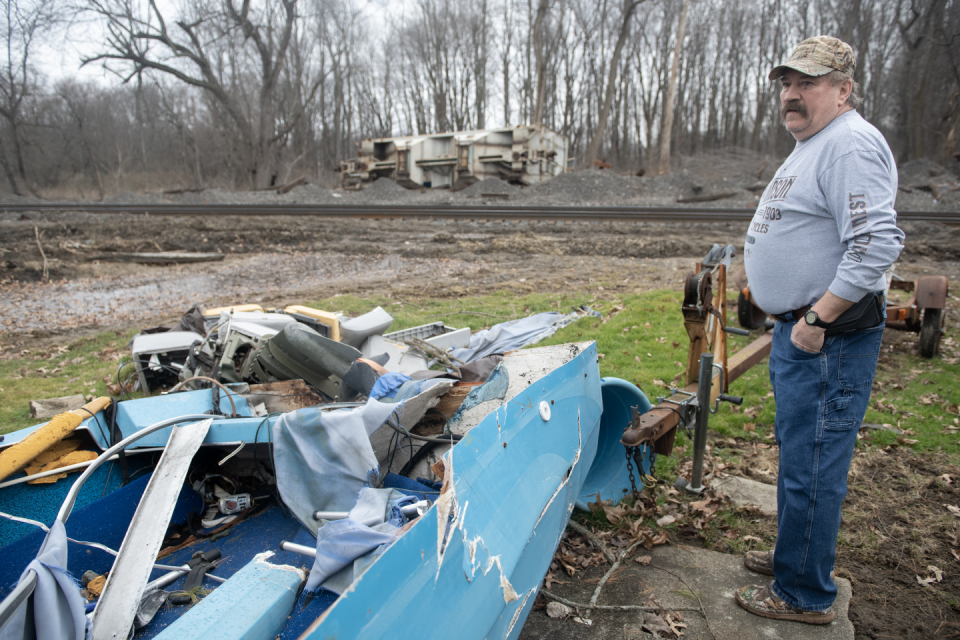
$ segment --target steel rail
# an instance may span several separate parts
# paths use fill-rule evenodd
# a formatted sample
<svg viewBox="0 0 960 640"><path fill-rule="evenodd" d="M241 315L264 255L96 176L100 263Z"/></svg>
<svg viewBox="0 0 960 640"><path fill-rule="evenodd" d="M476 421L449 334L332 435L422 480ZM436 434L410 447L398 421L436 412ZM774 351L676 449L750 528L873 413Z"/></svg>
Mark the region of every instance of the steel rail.
<svg viewBox="0 0 960 640"><path fill-rule="evenodd" d="M417 205L289 204L207 204L191 205L169 204L114 204L39 203L35 204L0 205L0 211L9 213L24 212L81 212L85 213L172 216L285 216L347 218L446 218L555 220L560 219L598 221L654 222L722 222L745 221L753 218L757 209L737 208L627 207L478 205L467 206L431 204ZM960 212L898 211L898 220L936 222L946 224L960 224Z"/></svg>

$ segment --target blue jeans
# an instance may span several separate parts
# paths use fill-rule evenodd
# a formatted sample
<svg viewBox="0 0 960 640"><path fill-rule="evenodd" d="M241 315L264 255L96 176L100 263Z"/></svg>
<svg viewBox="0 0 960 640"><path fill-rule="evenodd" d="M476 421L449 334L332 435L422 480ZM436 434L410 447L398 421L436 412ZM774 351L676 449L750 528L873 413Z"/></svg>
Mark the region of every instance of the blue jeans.
<svg viewBox="0 0 960 640"><path fill-rule="evenodd" d="M807 611L826 611L835 600L837 589L830 575L834 567L837 537L841 521L841 505L847 493L847 477L859 427L867 407L879 354L884 326L827 337L820 353L807 353L792 344L791 333L796 321L777 321L774 331L769 370L776 403L776 442L779 447L779 468L777 490L778 535L774 555L774 592L790 606Z"/></svg>

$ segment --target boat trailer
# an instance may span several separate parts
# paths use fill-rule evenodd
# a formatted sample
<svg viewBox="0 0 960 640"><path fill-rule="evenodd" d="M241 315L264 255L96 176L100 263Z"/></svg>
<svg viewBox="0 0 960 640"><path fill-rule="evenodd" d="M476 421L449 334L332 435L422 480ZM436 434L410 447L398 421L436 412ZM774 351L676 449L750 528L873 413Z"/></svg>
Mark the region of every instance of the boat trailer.
<svg viewBox="0 0 960 640"><path fill-rule="evenodd" d="M633 478L631 459L642 473L644 460L650 455L671 455L678 428L693 430L694 454L692 476L690 480L679 478L675 486L692 493L703 492L703 464L709 415L718 411L720 401L741 405L742 397L727 395L729 384L770 354L772 334L766 333L728 358L727 334L750 335L748 330L727 326L726 312L727 265L712 252L686 278L681 310L690 342L686 370L686 387L670 389L670 395L657 397L658 404L644 413L634 412L631 422L622 435L621 442L626 449L627 465Z"/></svg>

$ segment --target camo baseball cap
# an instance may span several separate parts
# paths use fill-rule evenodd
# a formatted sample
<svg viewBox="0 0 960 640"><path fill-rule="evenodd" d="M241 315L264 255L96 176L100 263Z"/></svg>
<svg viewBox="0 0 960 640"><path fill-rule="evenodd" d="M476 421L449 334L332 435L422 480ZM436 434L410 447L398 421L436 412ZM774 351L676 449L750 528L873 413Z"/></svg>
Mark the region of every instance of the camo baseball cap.
<svg viewBox="0 0 960 640"><path fill-rule="evenodd" d="M828 36L816 36L805 40L798 45L787 62L774 68L768 76L770 80L779 79L788 68L815 77L837 70L852 78L856 65L856 58L852 49L848 44L836 38Z"/></svg>

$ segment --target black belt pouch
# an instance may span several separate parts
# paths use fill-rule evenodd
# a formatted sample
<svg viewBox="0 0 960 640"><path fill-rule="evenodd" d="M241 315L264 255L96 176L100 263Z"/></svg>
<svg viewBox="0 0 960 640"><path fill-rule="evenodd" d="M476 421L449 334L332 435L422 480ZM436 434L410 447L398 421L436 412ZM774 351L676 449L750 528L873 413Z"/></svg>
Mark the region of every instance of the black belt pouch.
<svg viewBox="0 0 960 640"><path fill-rule="evenodd" d="M825 332L826 337L850 331L874 328L885 321L883 294L870 293L839 316Z"/></svg>

